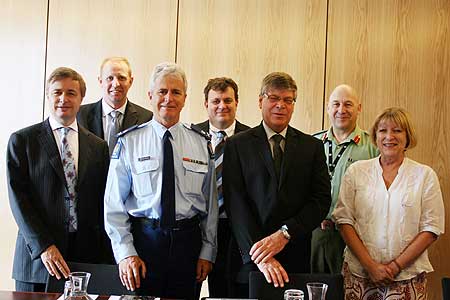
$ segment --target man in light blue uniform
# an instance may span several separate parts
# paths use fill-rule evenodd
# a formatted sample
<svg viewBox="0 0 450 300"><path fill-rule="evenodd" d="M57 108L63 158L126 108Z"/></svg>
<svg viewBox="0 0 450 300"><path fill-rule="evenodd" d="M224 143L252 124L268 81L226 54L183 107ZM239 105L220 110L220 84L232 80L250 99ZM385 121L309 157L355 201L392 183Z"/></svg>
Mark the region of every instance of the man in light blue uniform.
<svg viewBox="0 0 450 300"><path fill-rule="evenodd" d="M106 230L111 240L116 261L119 263L119 273L122 283L130 290L138 289L138 293L170 298L194 299L196 281L204 280L211 269L217 252L216 234L218 218L217 193L215 179L214 164L209 146L209 135L179 122L180 114L185 102L187 84L184 71L177 65L169 63L163 63L156 66L150 78L150 88L148 93L154 114L154 119L147 123L133 127L121 133L112 155L105 195L105 214Z"/></svg>

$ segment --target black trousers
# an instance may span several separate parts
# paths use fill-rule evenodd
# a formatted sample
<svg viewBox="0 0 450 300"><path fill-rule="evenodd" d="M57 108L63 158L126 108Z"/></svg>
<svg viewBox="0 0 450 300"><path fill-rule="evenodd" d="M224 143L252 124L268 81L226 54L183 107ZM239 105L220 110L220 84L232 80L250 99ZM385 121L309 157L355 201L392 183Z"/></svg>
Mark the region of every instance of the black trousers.
<svg viewBox="0 0 450 300"><path fill-rule="evenodd" d="M218 226L218 251L216 261L212 270L208 277L209 296L216 298L234 298L236 288L235 283L236 275L242 265L242 261L237 244L232 234L228 219L220 218Z"/></svg>
<svg viewBox="0 0 450 300"><path fill-rule="evenodd" d="M195 299L196 292L196 268L202 244L200 227L198 222L193 221L192 224L186 224L178 228L168 229L161 228L143 218L132 218L132 232L134 241L134 245L139 256L146 264L147 272L146 276L141 282L141 288L136 291L140 295L148 295L168 298L187 299Z"/></svg>

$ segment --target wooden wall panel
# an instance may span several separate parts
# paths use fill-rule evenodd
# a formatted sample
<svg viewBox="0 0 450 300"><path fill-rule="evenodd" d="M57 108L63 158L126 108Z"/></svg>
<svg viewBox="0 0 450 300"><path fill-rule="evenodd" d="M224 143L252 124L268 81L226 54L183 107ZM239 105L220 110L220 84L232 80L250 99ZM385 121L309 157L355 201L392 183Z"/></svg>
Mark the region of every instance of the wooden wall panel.
<svg viewBox="0 0 450 300"><path fill-rule="evenodd" d="M162 61L175 61L175 54L177 15L177 0L134 0L130 1L112 0L84 0L76 1L50 0L49 23L48 54L47 72L49 73L58 66L70 66L81 72L87 83L87 94L83 103L95 102L101 98L101 91L97 80L100 65L103 59L110 56L124 56L129 59L134 75L134 82L129 92L129 100L148 108L150 107L147 96L149 76L154 65Z"/></svg>
<svg viewBox="0 0 450 300"><path fill-rule="evenodd" d="M183 119L195 122L204 121L207 117L203 104L203 89L208 79L213 77L226 76L233 78L239 85L240 99L237 118L250 125L257 125L261 120L261 113L258 107L258 97L261 81L266 74L273 71L284 71L292 75L299 88L298 99L291 124L308 132L320 129L322 120L322 104L324 81L324 73L326 0L299 1L295 0L236 0L224 1L202 0L184 0L180 2L179 17L179 28L177 54L177 62L186 69L189 84L187 104L183 112Z"/></svg>
<svg viewBox="0 0 450 300"><path fill-rule="evenodd" d="M2 247L0 247L0 290L11 290L15 287L11 277L14 248L17 231L17 227L10 211L7 195L5 160L7 143L11 133L31 124L38 122L42 119L45 54L46 15L47 7L47 0L32 1L24 0L0 0L0 37L1 41L0 54L2 61L2 73L0 83L0 89L2 93L2 109L3 113L0 119L0 193L2 201L0 201L0 215L2 219L0 229L0 235L2 239Z"/></svg>
<svg viewBox="0 0 450 300"><path fill-rule="evenodd" d="M355 87L360 93L363 105L363 113L360 120L362 127L369 128L377 114L383 109L390 106L400 106L406 108L411 114L417 129L419 141L417 148L407 153L411 158L431 166L438 173L446 207L446 231L449 231L450 199L450 159L448 142L450 138L450 104L450 64L450 2L445 0L384 0L380 1L330 0L329 6L327 53L326 88L327 97L336 85L345 82ZM430 277L430 299L441 299L440 277L450 275L450 261L445 257L450 250L450 235L444 234L431 248L430 255L435 271Z"/></svg>

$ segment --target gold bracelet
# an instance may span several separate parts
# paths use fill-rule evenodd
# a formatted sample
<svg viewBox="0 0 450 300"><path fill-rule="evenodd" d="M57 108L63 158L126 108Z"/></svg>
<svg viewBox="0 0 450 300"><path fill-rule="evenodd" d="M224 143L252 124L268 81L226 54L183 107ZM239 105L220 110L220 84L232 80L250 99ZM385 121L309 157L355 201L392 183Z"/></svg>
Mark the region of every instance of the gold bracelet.
<svg viewBox="0 0 450 300"><path fill-rule="evenodd" d="M396 265L399 270L400 273L402 269L396 260L395 258L392 262Z"/></svg>

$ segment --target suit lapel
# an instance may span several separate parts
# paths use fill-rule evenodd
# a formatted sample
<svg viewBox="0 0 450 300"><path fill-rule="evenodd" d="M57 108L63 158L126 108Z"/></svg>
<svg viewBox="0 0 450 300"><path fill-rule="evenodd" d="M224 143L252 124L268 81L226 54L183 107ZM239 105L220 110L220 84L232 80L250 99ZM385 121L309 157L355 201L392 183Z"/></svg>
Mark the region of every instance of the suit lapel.
<svg viewBox="0 0 450 300"><path fill-rule="evenodd" d="M89 132L79 125L79 132L78 136L79 140L79 145L78 168L78 173L77 186L81 186L82 181L84 180L88 165L87 164L88 160L89 162L89 157L91 157L91 148L88 142L88 138Z"/></svg>
<svg viewBox="0 0 450 300"><path fill-rule="evenodd" d="M245 131L247 128L242 124L238 121L236 121L235 132L236 133L238 133L242 131Z"/></svg>
<svg viewBox="0 0 450 300"><path fill-rule="evenodd" d="M278 188L281 189L283 183L285 182L287 174L291 164L289 162L295 161L298 157L299 153L297 147L298 143L297 142L298 136L294 131L289 125L286 135L285 151L284 152L281 171L279 184Z"/></svg>
<svg viewBox="0 0 450 300"><path fill-rule="evenodd" d="M53 133L49 123L48 119L42 123L42 130L38 138L38 140L41 146L46 152L48 156L48 159L55 172L60 179L65 185L65 178L60 154Z"/></svg>
<svg viewBox="0 0 450 300"><path fill-rule="evenodd" d="M255 132L254 133L254 134L257 139L257 144L258 152L266 167L272 179L276 180L276 176L271 152L269 143L267 137L266 133L262 124L261 122L261 125L257 127Z"/></svg>
<svg viewBox="0 0 450 300"><path fill-rule="evenodd" d="M104 138L103 125L103 116L102 103L102 99L95 104L93 109L93 113L89 115L88 124L88 128L91 128L93 133L98 136L102 138Z"/></svg>
<svg viewBox="0 0 450 300"><path fill-rule="evenodd" d="M127 101L126 109L125 112L124 117L120 131L124 130L128 128L137 124L138 122L138 115L137 111L133 105L130 101Z"/></svg>

